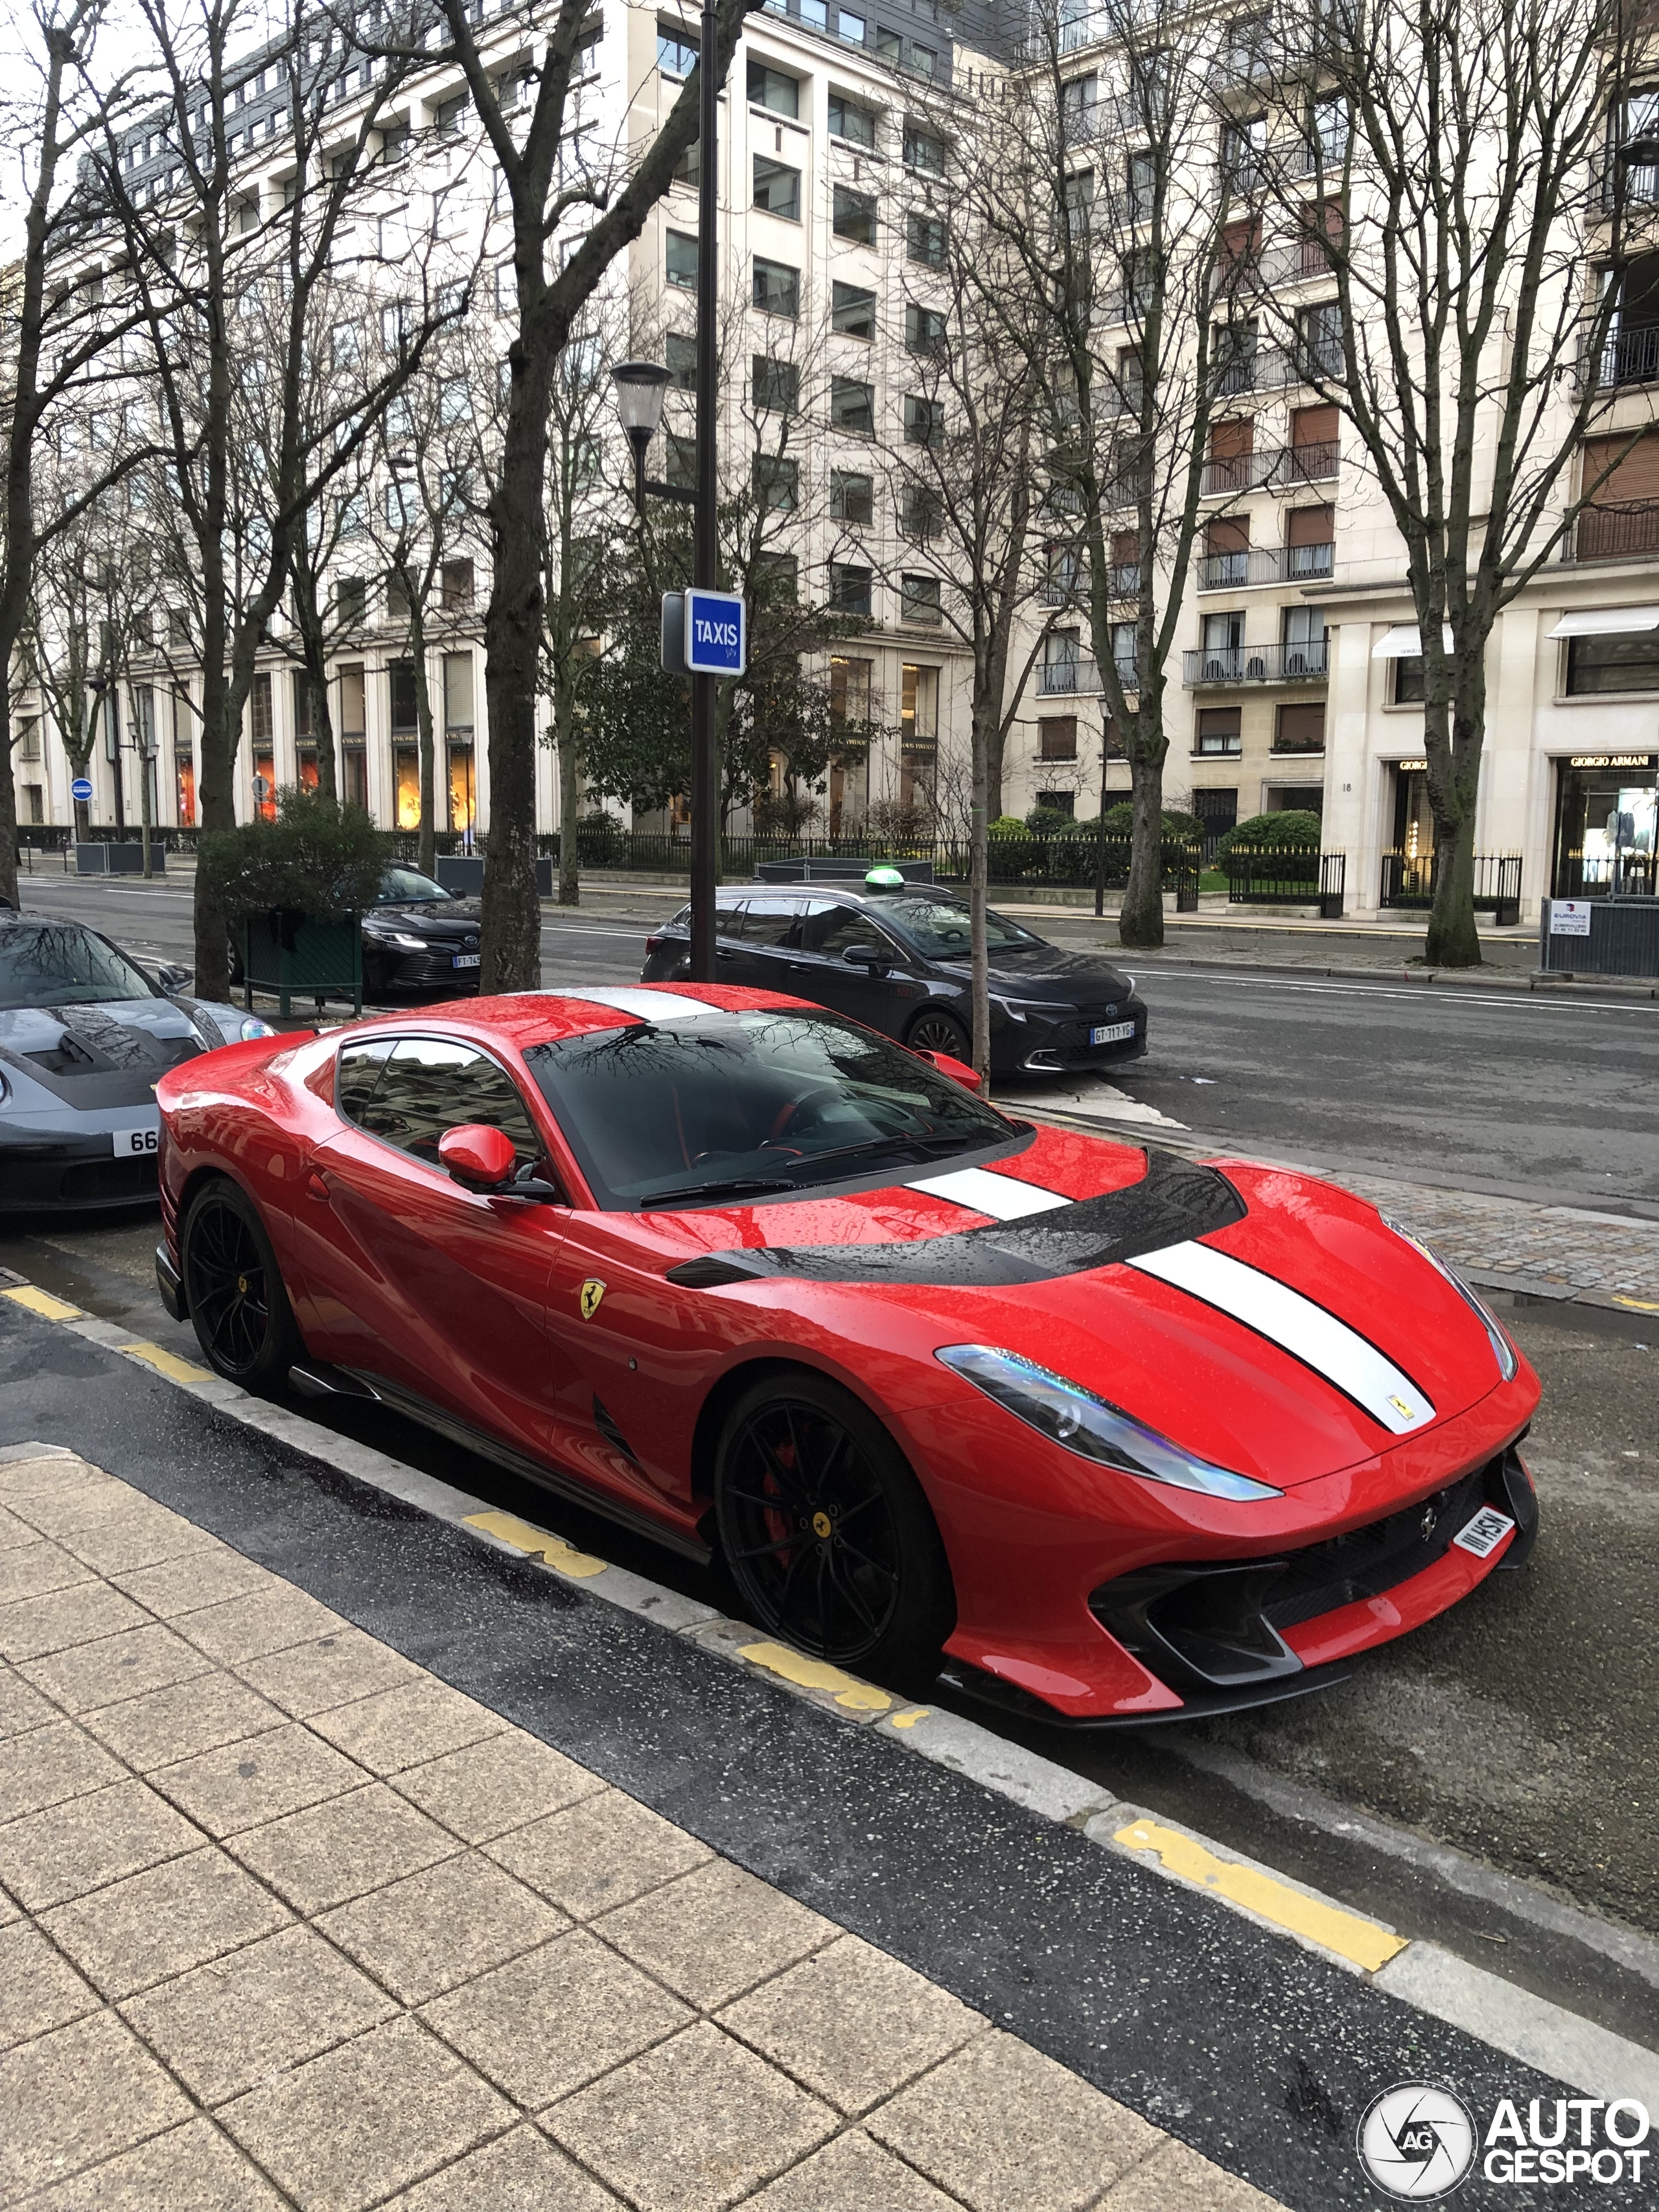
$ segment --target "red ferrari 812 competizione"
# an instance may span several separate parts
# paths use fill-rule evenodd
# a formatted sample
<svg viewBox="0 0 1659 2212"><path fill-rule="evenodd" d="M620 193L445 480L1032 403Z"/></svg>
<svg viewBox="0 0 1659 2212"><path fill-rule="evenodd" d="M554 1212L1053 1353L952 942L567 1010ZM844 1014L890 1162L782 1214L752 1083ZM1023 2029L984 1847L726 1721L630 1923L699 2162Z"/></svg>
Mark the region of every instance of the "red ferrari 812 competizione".
<svg viewBox="0 0 1659 2212"><path fill-rule="evenodd" d="M1337 1678L1351 1657L1439 1613L1531 1547L1537 1507L1517 1447L1538 1401L1537 1381L1498 1323L1445 1267L1356 1195L1297 1174L1027 1125L980 1099L971 1073L798 1000L714 987L661 985L495 998L234 1046L185 1063L161 1079L162 1293L219 1373L257 1390L284 1380L371 1394L477 1450L696 1558L720 1552L755 1623L812 1654L878 1673L947 1667L979 1692L1070 1721L1146 1722L1279 1698Z"/></svg>

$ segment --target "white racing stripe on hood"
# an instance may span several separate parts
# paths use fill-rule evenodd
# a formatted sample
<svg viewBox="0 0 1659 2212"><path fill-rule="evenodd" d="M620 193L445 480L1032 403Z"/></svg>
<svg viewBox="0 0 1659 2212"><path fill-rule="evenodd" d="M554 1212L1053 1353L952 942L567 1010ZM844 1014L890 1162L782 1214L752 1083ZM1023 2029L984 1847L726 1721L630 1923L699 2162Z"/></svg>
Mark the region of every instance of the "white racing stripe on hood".
<svg viewBox="0 0 1659 2212"><path fill-rule="evenodd" d="M1319 1305L1259 1270L1199 1242L1187 1241L1129 1260L1127 1264L1156 1277L1215 1308L1275 1343L1322 1376L1395 1435L1415 1432L1435 1416L1435 1407L1409 1379L1370 1343Z"/></svg>
<svg viewBox="0 0 1659 2212"><path fill-rule="evenodd" d="M672 993L659 993L643 988L622 987L577 990L562 988L550 990L546 994L601 1006L658 1024L699 1018L707 1014L724 1012L713 1002Z"/></svg>
<svg viewBox="0 0 1659 2212"><path fill-rule="evenodd" d="M1012 1220L1068 1206L1073 1201L1060 1194L988 1170L972 1168L907 1181L905 1188L945 1199L999 1220Z"/></svg>

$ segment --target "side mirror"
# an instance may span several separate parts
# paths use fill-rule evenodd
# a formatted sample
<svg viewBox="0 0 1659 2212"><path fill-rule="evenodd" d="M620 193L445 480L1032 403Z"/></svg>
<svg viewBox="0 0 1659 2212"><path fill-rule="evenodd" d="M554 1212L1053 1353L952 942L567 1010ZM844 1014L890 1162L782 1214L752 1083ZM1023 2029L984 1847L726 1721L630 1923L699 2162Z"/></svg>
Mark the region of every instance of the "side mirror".
<svg viewBox="0 0 1659 2212"><path fill-rule="evenodd" d="M886 973L894 963L891 957L879 947L865 945L854 945L847 948L842 956L843 963L866 968L872 973Z"/></svg>
<svg viewBox="0 0 1659 2212"><path fill-rule="evenodd" d="M508 1182L515 1169L517 1155L512 1141L499 1129L483 1125L461 1125L446 1131L440 1139L438 1148L440 1164L464 1187L492 1192Z"/></svg>
<svg viewBox="0 0 1659 2212"><path fill-rule="evenodd" d="M973 1067L949 1054L932 1050L918 1049L917 1056L931 1063L938 1071L970 1092L978 1093L982 1087L981 1076Z"/></svg>
<svg viewBox="0 0 1659 2212"><path fill-rule="evenodd" d="M191 969L176 963L160 963L151 971L158 985L165 994L171 995L190 992L193 982Z"/></svg>

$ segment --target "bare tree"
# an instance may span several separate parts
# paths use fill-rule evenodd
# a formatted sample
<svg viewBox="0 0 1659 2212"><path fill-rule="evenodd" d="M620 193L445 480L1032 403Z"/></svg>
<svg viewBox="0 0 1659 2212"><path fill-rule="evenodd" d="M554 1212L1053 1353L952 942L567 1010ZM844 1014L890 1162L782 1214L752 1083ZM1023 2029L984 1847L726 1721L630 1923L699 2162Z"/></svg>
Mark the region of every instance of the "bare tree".
<svg viewBox="0 0 1659 2212"><path fill-rule="evenodd" d="M535 772L538 698L545 628L548 424L556 365L580 314L618 254L638 236L698 130L701 69L712 65L723 82L745 17L762 0L720 0L717 52L694 69L659 131L637 159L591 160L575 128L573 70L591 15L590 0L559 0L550 23L539 23L529 7L475 30L472 0L439 0L448 46L402 51L458 63L500 177L503 219L509 230L516 324L509 347L506 417L488 509L491 532L491 593L484 620L491 810L483 896L482 988L488 993L532 987L539 978L540 915L535 880ZM527 70L502 65L501 25L514 26L533 57ZM550 270L555 236L569 213L591 210L587 228L567 236L568 251ZM534 90L524 112L526 76Z"/></svg>
<svg viewBox="0 0 1659 2212"><path fill-rule="evenodd" d="M1245 160L1248 142L1227 132L1218 94L1227 82L1219 28L1164 0L1107 11L1089 25L1099 43L1080 54L1075 9L1039 0L1027 64L975 101L975 156L967 182L985 223L1016 257L1024 281L985 298L1004 318L1009 340L1038 363L1046 392L1049 512L1071 529L1057 532L1057 572L1085 609L1105 714L1120 735L1131 775L1134 830L1119 934L1127 945L1162 944L1162 784L1168 745L1165 690L1203 520L1216 511L1205 502L1206 441L1218 404L1269 374L1251 317L1239 312L1240 240L1249 236L1261 187Z"/></svg>
<svg viewBox="0 0 1659 2212"><path fill-rule="evenodd" d="M1480 964L1474 909L1474 836L1486 713L1486 651L1498 617L1568 543L1578 515L1613 475L1627 446L1571 482L1584 435L1632 376L1618 334L1634 197L1652 199L1654 173L1617 159L1619 143L1638 125L1631 94L1650 19L1626 0L1345 0L1310 13L1285 60L1285 94L1307 102L1304 125L1278 166L1279 194L1331 283L1328 304L1304 309L1291 335L1307 379L1342 406L1402 547L1423 654L1427 786L1436 827L1434 895L1425 952L1437 965Z"/></svg>

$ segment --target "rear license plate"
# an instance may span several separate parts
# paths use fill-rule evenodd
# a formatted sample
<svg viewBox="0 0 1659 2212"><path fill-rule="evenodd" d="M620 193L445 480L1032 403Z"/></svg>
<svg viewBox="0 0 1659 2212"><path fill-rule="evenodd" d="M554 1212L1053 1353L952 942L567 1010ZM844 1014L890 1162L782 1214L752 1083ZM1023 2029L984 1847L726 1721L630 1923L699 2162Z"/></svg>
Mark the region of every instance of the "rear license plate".
<svg viewBox="0 0 1659 2212"><path fill-rule="evenodd" d="M1480 1559L1486 1559L1516 1525L1511 1518L1488 1506L1481 1509L1452 1539L1452 1543Z"/></svg>
<svg viewBox="0 0 1659 2212"><path fill-rule="evenodd" d="M1134 1024L1131 1021L1095 1026L1091 1029L1089 1041L1091 1047L1128 1040L1134 1036Z"/></svg>
<svg viewBox="0 0 1659 2212"><path fill-rule="evenodd" d="M481 954L475 954L453 955L452 965L456 969L477 969L481 963Z"/></svg>
<svg viewBox="0 0 1659 2212"><path fill-rule="evenodd" d="M157 1154L159 1147L159 1129L155 1127L131 1127L112 1132L112 1152L115 1156L123 1158L152 1156Z"/></svg>

